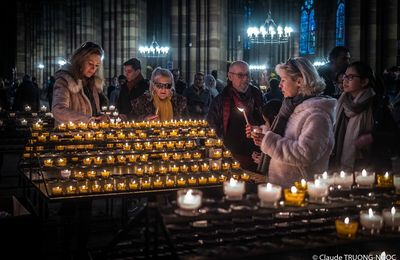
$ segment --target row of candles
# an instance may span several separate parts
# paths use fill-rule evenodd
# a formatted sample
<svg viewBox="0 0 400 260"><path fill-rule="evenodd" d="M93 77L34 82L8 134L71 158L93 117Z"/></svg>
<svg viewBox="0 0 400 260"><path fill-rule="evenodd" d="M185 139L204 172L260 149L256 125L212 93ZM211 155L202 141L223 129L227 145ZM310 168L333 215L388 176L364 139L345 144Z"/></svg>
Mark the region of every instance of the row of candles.
<svg viewBox="0 0 400 260"><path fill-rule="evenodd" d="M362 227L372 233L379 233L384 224L394 230L400 231L400 210L393 207L390 209L384 209L381 213L371 209L361 211L359 216ZM201 190L190 189L186 190L179 190L177 194L177 203L180 208L179 214L188 215L192 212L200 208L202 201L202 194ZM281 199L282 187L268 183L258 184L258 197L260 201L260 207L276 207L277 203ZM231 178L230 180L223 183L223 190L227 200L241 200L245 192L245 183ZM349 238L353 238L357 231L358 225L358 221L351 221L348 217L343 220L335 220L338 235ZM285 205L300 205L304 198L305 191L298 191L294 185L291 189L284 189ZM319 180L312 183L308 182L307 191L311 197L319 198L328 194L327 190L322 191L318 186ZM325 183L320 185L327 186Z"/></svg>
<svg viewBox="0 0 400 260"><path fill-rule="evenodd" d="M72 157L70 160L75 163L81 161L83 166L98 165L112 165L116 163L120 164L140 162L147 162L149 158L149 154L125 154L103 156L91 157L86 157L80 160L79 157ZM167 153L153 154L152 157L164 161L168 161L172 160L177 161L198 160L204 158L204 153L197 151L193 152L183 152ZM50 167L57 166L62 167L66 166L69 160L65 157L56 159L50 158L42 160L45 167ZM231 158L232 156L231 152L228 150L222 152L222 150L212 150L214 151L208 156L213 159L221 159L222 157L226 159ZM239 162L233 162L233 168L240 167Z"/></svg>
<svg viewBox="0 0 400 260"><path fill-rule="evenodd" d="M125 174L132 174L140 176L146 174L148 175L174 173L172 174L183 173L193 173L214 171L218 171L239 170L241 165L236 161L232 163L227 162L215 161L211 161L209 162L204 162L201 164L194 163L186 164L167 164L155 165L151 164L137 165L133 166L131 172L131 169L127 168ZM68 169L64 169L60 171L60 176L63 178L69 178L72 176L76 179L81 179L86 178L91 179L95 179L98 177L107 178L111 176L112 174L111 170L107 169L98 170L98 171L92 169L87 171L79 170L74 170L72 175L72 171Z"/></svg>
<svg viewBox="0 0 400 260"><path fill-rule="evenodd" d="M169 188L202 185L213 185L223 183L227 180L229 173L221 174L205 174L197 176L179 175L172 175L148 177L138 178L140 177L122 177L93 180L69 181L63 181L49 182L49 186L48 186L52 196L57 196L98 193L103 192L114 192L133 191L151 189ZM250 176L247 173L243 172L236 175L232 175L233 177L242 181L246 181L250 180Z"/></svg>

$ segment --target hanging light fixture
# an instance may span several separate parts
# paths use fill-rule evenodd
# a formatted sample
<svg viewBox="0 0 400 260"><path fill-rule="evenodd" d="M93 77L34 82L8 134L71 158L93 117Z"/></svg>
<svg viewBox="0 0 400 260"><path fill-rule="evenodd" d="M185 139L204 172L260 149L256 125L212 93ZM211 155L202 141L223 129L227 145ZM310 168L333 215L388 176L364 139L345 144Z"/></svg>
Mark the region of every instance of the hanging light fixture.
<svg viewBox="0 0 400 260"><path fill-rule="evenodd" d="M139 52L141 55L142 56L148 58L166 58L169 52L169 47L165 46L160 46L155 39L155 37L153 34L153 40L150 46L139 46Z"/></svg>
<svg viewBox="0 0 400 260"><path fill-rule="evenodd" d="M266 19L264 23L260 28L254 27L249 27L247 30L247 35L251 43L260 44L267 44L286 43L290 39L290 35L293 31L293 28L289 26L285 26L283 27L279 25L277 26L271 15L271 11L269 11Z"/></svg>

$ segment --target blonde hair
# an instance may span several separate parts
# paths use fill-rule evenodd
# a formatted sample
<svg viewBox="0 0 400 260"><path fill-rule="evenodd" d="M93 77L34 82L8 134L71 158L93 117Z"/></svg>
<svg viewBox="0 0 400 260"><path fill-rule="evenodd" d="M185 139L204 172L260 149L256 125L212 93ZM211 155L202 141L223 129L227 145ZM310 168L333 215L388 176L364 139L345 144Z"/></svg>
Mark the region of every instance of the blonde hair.
<svg viewBox="0 0 400 260"><path fill-rule="evenodd" d="M95 43L89 41L84 43L79 47L79 48L75 50L70 59L70 62L72 66L72 70L74 78L77 80L81 78L82 78L82 70L85 63L89 56L94 54L100 56L102 61L104 56L104 51L101 46ZM99 67L97 69L93 77L94 80L97 81L101 80L102 84L104 84L104 79L103 66L102 62L101 62Z"/></svg>
<svg viewBox="0 0 400 260"><path fill-rule="evenodd" d="M170 79L172 86L170 90L171 91L171 95L172 97L174 90L175 92L175 87L173 74L167 69L161 68L162 67L158 67L154 69L151 75L151 77L149 91L152 97L154 96L154 92L155 88L154 83L155 78L160 76L164 77L168 77Z"/></svg>
<svg viewBox="0 0 400 260"><path fill-rule="evenodd" d="M297 80L300 76L303 80L303 81L299 89L299 94L305 96L317 95L322 94L325 88L325 82L323 78L319 76L318 72L308 59L301 57L291 58L285 63L278 64L275 68L276 72L280 75L282 71L285 71L292 80Z"/></svg>

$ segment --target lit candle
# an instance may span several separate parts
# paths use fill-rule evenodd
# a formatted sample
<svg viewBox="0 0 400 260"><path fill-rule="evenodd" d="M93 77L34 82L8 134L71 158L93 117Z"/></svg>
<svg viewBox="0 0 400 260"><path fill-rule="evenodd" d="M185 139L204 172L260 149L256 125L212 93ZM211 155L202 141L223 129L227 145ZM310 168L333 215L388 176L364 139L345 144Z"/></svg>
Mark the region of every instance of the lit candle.
<svg viewBox="0 0 400 260"><path fill-rule="evenodd" d="M219 183L223 183L227 180L227 176L226 176L223 174L222 174L218 177Z"/></svg>
<svg viewBox="0 0 400 260"><path fill-rule="evenodd" d="M191 154L192 153L187 152L183 153L183 159L188 160L192 159L191 158Z"/></svg>
<svg viewBox="0 0 400 260"><path fill-rule="evenodd" d="M161 188L163 187L163 183L160 178L158 178L154 180L153 183L153 187L156 188Z"/></svg>
<svg viewBox="0 0 400 260"><path fill-rule="evenodd" d="M80 122L78 124L78 128L82 130L87 130L88 127L86 123Z"/></svg>
<svg viewBox="0 0 400 260"><path fill-rule="evenodd" d="M189 190L179 190L177 193L177 203L180 209L184 210L191 211L197 210L201 206L202 200L202 192L199 190L187 189Z"/></svg>
<svg viewBox="0 0 400 260"><path fill-rule="evenodd" d="M240 163L236 161L235 160L232 164L232 169L240 169Z"/></svg>
<svg viewBox="0 0 400 260"><path fill-rule="evenodd" d="M120 191L125 191L126 189L126 185L125 181L119 181L121 182L117 182L117 190Z"/></svg>
<svg viewBox="0 0 400 260"><path fill-rule="evenodd" d="M50 141L58 141L58 136L56 135L51 135L50 137Z"/></svg>
<svg viewBox="0 0 400 260"><path fill-rule="evenodd" d="M102 133L98 133L96 136L96 140L103 140L104 139L104 135Z"/></svg>
<svg viewBox="0 0 400 260"><path fill-rule="evenodd" d="M94 160L94 162L97 166L98 165L102 164L102 160L104 160L100 157L96 157Z"/></svg>
<svg viewBox="0 0 400 260"><path fill-rule="evenodd" d="M27 124L27 120L23 119L21 121L21 125L24 126L28 125Z"/></svg>
<svg viewBox="0 0 400 260"><path fill-rule="evenodd" d="M117 158L118 163L125 163L126 161L126 157L123 155L118 155Z"/></svg>
<svg viewBox="0 0 400 260"><path fill-rule="evenodd" d="M377 186L380 187L393 187L393 180L392 176L389 172L385 172L385 174L377 174Z"/></svg>
<svg viewBox="0 0 400 260"><path fill-rule="evenodd" d="M63 123L61 123L58 127L59 130L66 130L66 125Z"/></svg>
<svg viewBox="0 0 400 260"><path fill-rule="evenodd" d="M66 188L67 194L72 195L76 193L76 187L72 185L68 186L67 185L67 190Z"/></svg>
<svg viewBox="0 0 400 260"><path fill-rule="evenodd" d="M208 132L208 136L211 137L217 136L216 135L216 134L215 130L211 128Z"/></svg>
<svg viewBox="0 0 400 260"><path fill-rule="evenodd" d="M145 142L144 145L146 150L152 150L153 148L153 146L151 142Z"/></svg>
<svg viewBox="0 0 400 260"><path fill-rule="evenodd" d="M270 184L272 183L265 183L263 184L259 184L258 187L258 197L260 200L260 205L261 207L272 208L276 208L278 200L281 198L282 188L281 186Z"/></svg>
<svg viewBox="0 0 400 260"><path fill-rule="evenodd" d="M223 157L226 158L230 158L232 155L230 151L228 150L227 150L223 152Z"/></svg>
<svg viewBox="0 0 400 260"><path fill-rule="evenodd" d="M186 142L183 141L179 141L175 144L176 148L181 149L184 147L184 143Z"/></svg>
<svg viewBox="0 0 400 260"><path fill-rule="evenodd" d="M109 178L110 174L110 171L109 171L105 169L102 171L101 172L101 176L104 178Z"/></svg>
<svg viewBox="0 0 400 260"><path fill-rule="evenodd" d="M101 109L102 111L106 111L107 110L107 106L102 106Z"/></svg>
<svg viewBox="0 0 400 260"><path fill-rule="evenodd" d="M378 233L379 234L381 229L383 225L383 220L382 216L378 213L373 211L370 207L368 211L364 210L360 212L360 222L363 228L370 231L370 234Z"/></svg>
<svg viewBox="0 0 400 260"><path fill-rule="evenodd" d="M343 171L341 171L340 174L335 173L334 184L337 185L339 188L339 184L342 189L350 189L353 183L353 174L351 173L347 173Z"/></svg>
<svg viewBox="0 0 400 260"><path fill-rule="evenodd" d="M175 142L173 141L169 141L169 143L168 141L166 145L168 149L173 149L175 145Z"/></svg>
<svg viewBox="0 0 400 260"><path fill-rule="evenodd" d="M250 175L244 172L242 174L241 172L240 179L244 181L248 181L250 179Z"/></svg>
<svg viewBox="0 0 400 260"><path fill-rule="evenodd" d="M188 148L193 148L194 144L194 142L190 140L189 140L185 143L185 147Z"/></svg>
<svg viewBox="0 0 400 260"><path fill-rule="evenodd" d="M81 185L79 187L79 192L80 194L84 194L88 193L89 190L87 185L85 184Z"/></svg>
<svg viewBox="0 0 400 260"><path fill-rule="evenodd" d="M44 105L42 105L40 110L42 111L40 112L46 112L47 111L47 107Z"/></svg>
<svg viewBox="0 0 400 260"><path fill-rule="evenodd" d="M115 106L114 105L110 105L109 108L110 112L111 111L115 110Z"/></svg>
<svg viewBox="0 0 400 260"><path fill-rule="evenodd" d="M212 170L215 171L219 171L220 169L220 164L215 162L212 164Z"/></svg>
<svg viewBox="0 0 400 260"><path fill-rule="evenodd" d="M171 168L171 172L174 173L178 173L179 171L179 167L178 166L174 164Z"/></svg>
<svg viewBox="0 0 400 260"><path fill-rule="evenodd" d="M40 142L46 142L46 136L42 135L41 135L37 137L39 143Z"/></svg>
<svg viewBox="0 0 400 260"><path fill-rule="evenodd" d="M294 184L295 187L299 190L301 190L306 191L307 189L307 181L305 179L301 179L301 181L300 182L296 181Z"/></svg>
<svg viewBox="0 0 400 260"><path fill-rule="evenodd" d="M130 190L137 190L138 188L138 182L137 184L136 180L131 180L128 185Z"/></svg>
<svg viewBox="0 0 400 260"><path fill-rule="evenodd" d="M83 159L83 164L86 165L90 165L92 160L89 156L88 158Z"/></svg>
<svg viewBox="0 0 400 260"><path fill-rule="evenodd" d="M322 174L317 174L314 176L315 180L319 179L321 183L324 183L328 185L329 186L334 184L335 180L335 178L331 175L329 175L326 171Z"/></svg>
<svg viewBox="0 0 400 260"><path fill-rule="evenodd" d="M168 167L163 166L162 164L159 168L159 173L162 174L166 174L168 169L166 168Z"/></svg>
<svg viewBox="0 0 400 260"><path fill-rule="evenodd" d="M209 164L207 163L203 163L201 166L201 170L202 172L206 172L209 171Z"/></svg>
<svg viewBox="0 0 400 260"><path fill-rule="evenodd" d="M166 186L169 187L174 187L175 183L175 181L173 179L169 178L166 180Z"/></svg>
<svg viewBox="0 0 400 260"><path fill-rule="evenodd" d="M222 154L220 150L216 150L213 152L213 156L212 157L216 159L217 159L221 158Z"/></svg>
<svg viewBox="0 0 400 260"><path fill-rule="evenodd" d="M239 108L238 106L238 110L243 113L245 120L247 125L249 125L249 123L246 112L244 108Z"/></svg>
<svg viewBox="0 0 400 260"><path fill-rule="evenodd" d="M202 128L200 131L198 131L197 135L200 137L204 137L205 136L205 132Z"/></svg>
<svg viewBox="0 0 400 260"><path fill-rule="evenodd" d="M163 149L163 145L164 146L162 142L156 142L155 144L155 148L159 150Z"/></svg>
<svg viewBox="0 0 400 260"><path fill-rule="evenodd" d="M114 156L107 156L106 160L107 162L107 164L114 164L115 160Z"/></svg>
<svg viewBox="0 0 400 260"><path fill-rule="evenodd" d="M148 158L148 154L143 154L141 155L140 156L140 161L145 162L147 162Z"/></svg>
<svg viewBox="0 0 400 260"><path fill-rule="evenodd" d="M61 170L60 173L62 178L69 178L71 174L71 170L65 169L63 170Z"/></svg>
<svg viewBox="0 0 400 260"><path fill-rule="evenodd" d="M114 188L112 183L106 183L103 188L104 188L104 191L107 192L112 192Z"/></svg>
<svg viewBox="0 0 400 260"><path fill-rule="evenodd" d="M137 175L143 175L144 171L144 169L142 167L138 166L136 167L135 168L134 173Z"/></svg>
<svg viewBox="0 0 400 260"><path fill-rule="evenodd" d="M398 209L397 211L395 207L390 208L392 209L384 209L383 212L383 217L385 225L391 229L392 231L396 231L394 230L400 231L400 212Z"/></svg>
<svg viewBox="0 0 400 260"><path fill-rule="evenodd" d="M180 171L183 173L187 173L189 168L186 164L184 164L180 166Z"/></svg>
<svg viewBox="0 0 400 260"><path fill-rule="evenodd" d="M186 184L186 179L182 177L177 180L177 185L180 186L185 186Z"/></svg>
<svg viewBox="0 0 400 260"><path fill-rule="evenodd" d="M208 181L210 184L214 184L217 183L217 178L213 175L212 175L208 177Z"/></svg>
<svg viewBox="0 0 400 260"><path fill-rule="evenodd" d="M74 173L74 177L77 179L83 179L84 177L84 173L81 171L75 171Z"/></svg>
<svg viewBox="0 0 400 260"><path fill-rule="evenodd" d="M139 138L143 138L142 139L147 137L147 134L145 132L141 132L140 134L139 132Z"/></svg>
<svg viewBox="0 0 400 260"><path fill-rule="evenodd" d="M188 183L191 185L196 185L197 183L197 179L196 178L192 176L192 178L191 176L188 180Z"/></svg>
<svg viewBox="0 0 400 260"><path fill-rule="evenodd" d="M73 122L69 122L67 126L69 128L67 129L74 130L76 129L76 126Z"/></svg>
<svg viewBox="0 0 400 260"><path fill-rule="evenodd" d="M245 192L245 183L241 181L238 181L232 178L229 179L231 180L223 182L223 189L227 199L230 200L241 200L243 195Z"/></svg>
<svg viewBox="0 0 400 260"><path fill-rule="evenodd" d="M325 203L329 192L329 188L327 184L319 182L321 181L319 180L318 179L313 182L308 182L307 185L307 191L309 195L309 202L314 203Z"/></svg>
<svg viewBox="0 0 400 260"><path fill-rule="evenodd" d="M90 179L95 179L96 177L96 171L92 170L91 170L87 172L87 177Z"/></svg>
<svg viewBox="0 0 400 260"><path fill-rule="evenodd" d="M335 225L338 237L351 239L355 238L358 228L358 222L356 221L349 221L351 220L347 217L343 220L341 220L339 219L335 221Z"/></svg>
<svg viewBox="0 0 400 260"><path fill-rule="evenodd" d="M225 171L230 169L230 164L226 162L225 161L222 165L222 169L225 170Z"/></svg>
<svg viewBox="0 0 400 260"><path fill-rule="evenodd" d="M161 154L161 156L162 160L167 161L169 160L169 154L168 153L165 153Z"/></svg>
<svg viewBox="0 0 400 260"><path fill-rule="evenodd" d="M59 158L57 161L57 165L62 167L66 166L67 160L66 158Z"/></svg>
<svg viewBox="0 0 400 260"><path fill-rule="evenodd" d="M174 153L172 156L173 160L180 160L181 158L181 154L179 153Z"/></svg>
<svg viewBox="0 0 400 260"><path fill-rule="evenodd" d="M207 139L205 142L205 146L208 147L210 147L214 145L213 139Z"/></svg>
<svg viewBox="0 0 400 260"><path fill-rule="evenodd" d="M62 195L63 192L62 187L58 186L54 186L56 187L52 187L52 195L54 196L58 196Z"/></svg>
<svg viewBox="0 0 400 260"><path fill-rule="evenodd" d="M286 205L291 206L302 206L304 201L305 193L304 191L300 191L294 186L293 186L289 189L284 189L285 203Z"/></svg>
<svg viewBox="0 0 400 260"><path fill-rule="evenodd" d="M171 131L170 134L171 137L177 137L178 135L178 131L174 129L174 130Z"/></svg>
<svg viewBox="0 0 400 260"><path fill-rule="evenodd" d="M31 111L31 107L28 105L26 106L24 107L26 108L24 108L26 112L30 112Z"/></svg>
<svg viewBox="0 0 400 260"><path fill-rule="evenodd" d="M363 188L371 188L373 185L375 181L375 173L368 173L364 168L360 174L360 172L356 172L356 174L355 179L358 187Z"/></svg>
<svg viewBox="0 0 400 260"><path fill-rule="evenodd" d="M203 176L201 176L198 181L200 185L204 185L207 184L207 178L206 178Z"/></svg>
<svg viewBox="0 0 400 260"><path fill-rule="evenodd" d="M45 160L44 161L44 166L49 167L53 166L53 160L51 159L47 159Z"/></svg>
<svg viewBox="0 0 400 260"><path fill-rule="evenodd" d="M218 139L215 144L217 144L215 145L219 147L223 146L223 143L221 139Z"/></svg>
<svg viewBox="0 0 400 260"><path fill-rule="evenodd" d="M190 166L192 172L198 172L199 170L199 166L196 164L194 164Z"/></svg>
<svg viewBox="0 0 400 260"><path fill-rule="evenodd" d="M201 153L199 152L194 152L193 154L193 158L196 159L200 159L201 157Z"/></svg>

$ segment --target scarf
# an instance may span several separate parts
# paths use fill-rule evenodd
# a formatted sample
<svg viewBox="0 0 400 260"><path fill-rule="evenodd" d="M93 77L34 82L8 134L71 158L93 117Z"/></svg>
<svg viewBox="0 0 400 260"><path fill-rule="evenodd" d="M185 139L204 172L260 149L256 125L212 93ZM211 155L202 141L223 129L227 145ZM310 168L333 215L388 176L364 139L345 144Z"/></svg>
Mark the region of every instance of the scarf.
<svg viewBox="0 0 400 260"><path fill-rule="evenodd" d="M153 104L156 109L156 111L158 114L160 118L160 121L168 121L173 119L173 108L171 100L172 97L171 96L163 100L160 100L160 99L156 93L153 97Z"/></svg>
<svg viewBox="0 0 400 260"><path fill-rule="evenodd" d="M276 117L272 123L271 127L271 131L284 137L284 134L288 120L294 111L296 107L306 100L315 96L301 96L299 95L294 97L288 97L283 100L282 105ZM264 174L268 173L269 163L271 158L262 152L262 156L259 164L258 165L257 170Z"/></svg>
<svg viewBox="0 0 400 260"><path fill-rule="evenodd" d="M338 105L335 129L335 146L332 160L333 160L333 167L339 167L345 170L353 170L356 160L360 158L361 154L356 148L354 144L357 138L362 134L371 131L373 127L373 119L372 106L371 106L375 93L372 88L368 88L360 92L353 100L351 95L347 93L342 94L338 101Z"/></svg>

